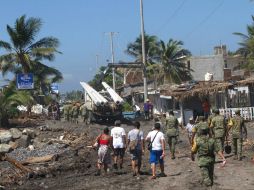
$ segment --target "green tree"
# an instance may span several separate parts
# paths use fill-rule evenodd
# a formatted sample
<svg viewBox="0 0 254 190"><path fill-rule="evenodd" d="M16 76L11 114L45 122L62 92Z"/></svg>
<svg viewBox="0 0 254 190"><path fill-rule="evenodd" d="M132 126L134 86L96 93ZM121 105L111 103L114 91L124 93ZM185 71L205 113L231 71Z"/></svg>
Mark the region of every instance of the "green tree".
<svg viewBox="0 0 254 190"><path fill-rule="evenodd" d="M242 38L242 42L241 42L238 44L242 47L238 49L237 52L244 56L247 59L248 63L247 68L251 70L253 70L254 68L254 16L252 16L252 23L251 25L247 25L247 34L239 33L240 32L236 32L233 34L240 36Z"/></svg>
<svg viewBox="0 0 254 190"><path fill-rule="evenodd" d="M42 21L38 18L33 18L33 17L26 19L25 14L19 18L15 21L14 27L7 25L7 31L10 38L10 43L0 40L0 47L6 50L8 54L0 55L0 66L7 68L11 71L17 66L21 66L21 70L26 73L32 71L34 65L43 60L53 61L55 57L55 53L60 53L57 50L59 43L58 39L51 37L45 37L37 41L34 41L40 30L42 25Z"/></svg>
<svg viewBox="0 0 254 190"><path fill-rule="evenodd" d="M31 106L34 102L34 100L29 91L17 91L15 88L15 84L16 83L12 82L8 85L8 87L2 89L2 91L0 94L0 126L5 127L7 127L9 124L8 119L13 116L11 115L15 112L13 111L17 111L17 106L20 105L26 105Z"/></svg>
<svg viewBox="0 0 254 190"><path fill-rule="evenodd" d="M147 66L155 63L154 61L158 54L158 48L159 42L158 44L158 39L156 36L152 36L145 34L144 38L145 42L145 48L146 62ZM136 62L142 62L142 40L141 35L133 42L128 44L127 47L126 53L134 58Z"/></svg>
<svg viewBox="0 0 254 190"><path fill-rule="evenodd" d="M100 90L104 89L101 83L103 81L107 83L108 85L112 87L113 86L112 69L107 69L107 67L105 66L101 66L97 74L95 74L94 78L88 83L97 91L102 91ZM123 75L119 70L115 70L116 81L116 87L118 87L122 86L123 82Z"/></svg>
<svg viewBox="0 0 254 190"><path fill-rule="evenodd" d="M158 60L159 64L152 65L148 69L154 71L152 72L157 73L157 75L158 79L162 79L163 83L179 83L183 81L191 80L192 79L191 72L186 66L186 59L192 54L188 50L183 48L183 43L184 42L171 39L170 39L166 45L165 42L161 41L160 40L159 47L160 48Z"/></svg>

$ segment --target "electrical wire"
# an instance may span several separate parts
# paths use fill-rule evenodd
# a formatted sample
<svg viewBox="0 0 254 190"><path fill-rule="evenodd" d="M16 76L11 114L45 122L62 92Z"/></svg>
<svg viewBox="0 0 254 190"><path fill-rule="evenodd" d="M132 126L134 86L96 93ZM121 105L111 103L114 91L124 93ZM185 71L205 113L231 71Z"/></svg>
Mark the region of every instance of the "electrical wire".
<svg viewBox="0 0 254 190"><path fill-rule="evenodd" d="M161 24L161 27L154 33L160 33L165 26L169 24L171 20L175 17L182 8L187 1L188 0L183 0L175 10L165 22L162 26Z"/></svg>
<svg viewBox="0 0 254 190"><path fill-rule="evenodd" d="M189 38L197 29L206 23L209 19L209 18L213 16L220 7L224 4L224 0L223 0L213 9L212 10L202 21L201 19L201 21L193 30L186 35L185 40Z"/></svg>

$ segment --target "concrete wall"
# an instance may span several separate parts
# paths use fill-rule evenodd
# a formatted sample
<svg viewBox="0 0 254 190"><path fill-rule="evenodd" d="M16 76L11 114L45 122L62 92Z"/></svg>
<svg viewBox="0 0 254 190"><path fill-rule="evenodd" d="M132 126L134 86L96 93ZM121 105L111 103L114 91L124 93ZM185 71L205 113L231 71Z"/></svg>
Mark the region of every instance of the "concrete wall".
<svg viewBox="0 0 254 190"><path fill-rule="evenodd" d="M208 72L213 74L213 80L223 80L224 78L224 70L223 72L224 66L224 59L222 54L218 55L205 56L191 57L190 60L190 68L193 70L192 75L194 80L200 81L204 81L205 79L205 74Z"/></svg>

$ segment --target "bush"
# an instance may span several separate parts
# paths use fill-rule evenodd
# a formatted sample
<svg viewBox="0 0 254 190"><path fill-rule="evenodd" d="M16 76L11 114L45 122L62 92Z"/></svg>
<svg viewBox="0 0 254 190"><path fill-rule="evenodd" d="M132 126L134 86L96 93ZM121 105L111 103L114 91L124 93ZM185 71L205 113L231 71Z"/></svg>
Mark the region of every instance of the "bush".
<svg viewBox="0 0 254 190"><path fill-rule="evenodd" d="M127 102L126 101L123 105L123 111L133 111L133 109L131 105Z"/></svg>

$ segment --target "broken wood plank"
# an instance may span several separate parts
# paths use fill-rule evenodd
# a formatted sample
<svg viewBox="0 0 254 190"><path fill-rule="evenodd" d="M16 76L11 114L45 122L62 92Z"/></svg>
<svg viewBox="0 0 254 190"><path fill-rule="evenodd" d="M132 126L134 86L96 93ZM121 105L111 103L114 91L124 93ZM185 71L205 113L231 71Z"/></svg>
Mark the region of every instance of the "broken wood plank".
<svg viewBox="0 0 254 190"><path fill-rule="evenodd" d="M4 160L7 161L22 171L28 173L32 173L33 171L31 169L24 166L18 161L5 155Z"/></svg>
<svg viewBox="0 0 254 190"><path fill-rule="evenodd" d="M21 163L24 165L30 164L37 163L47 162L52 160L56 158L56 155L45 155L47 156L37 157L30 157L28 158L24 161Z"/></svg>

